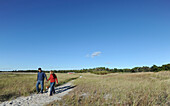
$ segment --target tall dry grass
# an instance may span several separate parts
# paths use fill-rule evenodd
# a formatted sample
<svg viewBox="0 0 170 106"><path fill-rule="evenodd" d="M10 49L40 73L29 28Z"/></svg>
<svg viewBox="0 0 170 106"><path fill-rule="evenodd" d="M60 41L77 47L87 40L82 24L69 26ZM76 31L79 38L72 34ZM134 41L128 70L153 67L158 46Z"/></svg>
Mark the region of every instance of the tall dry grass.
<svg viewBox="0 0 170 106"><path fill-rule="evenodd" d="M158 73L133 73L135 74L129 73L121 74L119 73L104 75L103 76L86 73L87 74L82 74L83 77L76 80L75 83L77 86L74 91L73 91L68 95L67 95L60 101L55 102L48 105L59 105L64 106L62 105L71 106L122 106L145 106L162 105L162 106L166 105L170 105L170 72L160 72Z"/></svg>
<svg viewBox="0 0 170 106"><path fill-rule="evenodd" d="M36 86L35 88L36 82L37 74L24 74L8 73L1 73L0 76L0 102L2 102L8 100L13 99L20 96L25 96L30 95L30 94L35 92L36 90ZM80 75L76 74L70 74L72 75L58 73L56 74L57 76L59 81L59 85L60 85L69 81L78 77ZM46 86L50 84L48 83L44 83L45 85L43 86ZM47 74L48 79L49 78L49 74Z"/></svg>

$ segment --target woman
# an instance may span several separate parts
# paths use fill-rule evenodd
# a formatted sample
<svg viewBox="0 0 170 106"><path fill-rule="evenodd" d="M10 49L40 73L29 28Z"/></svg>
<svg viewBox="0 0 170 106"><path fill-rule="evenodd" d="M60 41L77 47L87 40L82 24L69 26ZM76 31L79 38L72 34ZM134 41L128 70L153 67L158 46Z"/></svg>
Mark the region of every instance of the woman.
<svg viewBox="0 0 170 106"><path fill-rule="evenodd" d="M53 71L50 71L50 76L48 80L47 81L51 80L50 81L50 96L52 96L52 91L55 95L55 91L54 87L55 85L55 81L56 81L58 85L58 80L56 75L55 75Z"/></svg>

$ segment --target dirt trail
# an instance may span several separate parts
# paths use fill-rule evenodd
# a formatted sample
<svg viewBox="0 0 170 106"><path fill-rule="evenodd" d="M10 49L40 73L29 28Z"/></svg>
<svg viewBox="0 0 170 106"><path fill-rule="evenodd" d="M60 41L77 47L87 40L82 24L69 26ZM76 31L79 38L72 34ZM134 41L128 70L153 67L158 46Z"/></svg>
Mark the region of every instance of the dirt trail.
<svg viewBox="0 0 170 106"><path fill-rule="evenodd" d="M54 96L49 96L48 93L40 94L33 94L29 96L25 97L19 97L14 100L3 102L0 104L0 106L42 106L51 102L56 101L54 100L59 100L65 95L69 93L75 86L74 87L72 83L73 81L73 80L63 85L59 86L55 88L56 94L52 95Z"/></svg>

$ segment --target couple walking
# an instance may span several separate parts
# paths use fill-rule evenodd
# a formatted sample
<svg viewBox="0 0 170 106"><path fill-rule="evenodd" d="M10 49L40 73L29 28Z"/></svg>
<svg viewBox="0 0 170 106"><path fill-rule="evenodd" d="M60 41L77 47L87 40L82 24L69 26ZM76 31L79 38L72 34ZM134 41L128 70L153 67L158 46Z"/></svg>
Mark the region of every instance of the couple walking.
<svg viewBox="0 0 170 106"><path fill-rule="evenodd" d="M53 71L50 71L50 76L48 80L47 77L45 73L41 71L43 70L40 68L38 68L38 72L39 70L37 77L37 82L36 87L37 93L40 93L38 92L43 93L44 85L44 77L46 80L47 81L51 80L50 81L50 95L51 97L53 92L55 95L55 88L54 90L55 84L56 81L58 85L58 80L56 75L55 75ZM41 91L39 91L39 83L41 86Z"/></svg>

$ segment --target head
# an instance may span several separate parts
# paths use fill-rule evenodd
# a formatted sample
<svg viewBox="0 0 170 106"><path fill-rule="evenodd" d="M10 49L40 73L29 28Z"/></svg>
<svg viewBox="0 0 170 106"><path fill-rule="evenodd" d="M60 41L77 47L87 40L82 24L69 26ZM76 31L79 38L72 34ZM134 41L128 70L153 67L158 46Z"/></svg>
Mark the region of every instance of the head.
<svg viewBox="0 0 170 106"><path fill-rule="evenodd" d="M54 72L52 71L50 71L50 74L54 74Z"/></svg>
<svg viewBox="0 0 170 106"><path fill-rule="evenodd" d="M42 72L42 69L40 68L37 69L39 70L37 71Z"/></svg>

